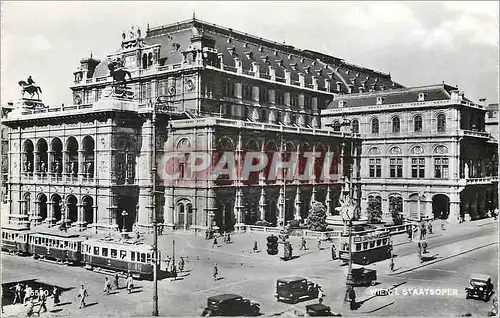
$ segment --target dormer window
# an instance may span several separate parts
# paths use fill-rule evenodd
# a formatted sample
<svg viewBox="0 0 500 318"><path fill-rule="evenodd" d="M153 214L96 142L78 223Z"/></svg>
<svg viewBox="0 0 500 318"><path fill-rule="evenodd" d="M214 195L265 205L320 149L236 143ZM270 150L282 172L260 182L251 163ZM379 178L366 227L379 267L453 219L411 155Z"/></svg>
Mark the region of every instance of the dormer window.
<svg viewBox="0 0 500 318"><path fill-rule="evenodd" d="M279 67L283 67L284 65L284 63L282 59L278 60L277 59L277 63Z"/></svg>
<svg viewBox="0 0 500 318"><path fill-rule="evenodd" d="M276 56L278 56L278 51L276 49L274 52L275 57Z"/></svg>
<svg viewBox="0 0 500 318"><path fill-rule="evenodd" d="M295 70L297 70L298 66L297 63L291 63L290 66Z"/></svg>
<svg viewBox="0 0 500 318"><path fill-rule="evenodd" d="M336 67L335 70L337 73L339 71L339 67Z"/></svg>
<svg viewBox="0 0 500 318"><path fill-rule="evenodd" d="M293 58L292 54L289 54L288 57L289 60L292 60Z"/></svg>
<svg viewBox="0 0 500 318"><path fill-rule="evenodd" d="M265 51L264 50L264 49L261 45L259 48L260 53L261 52Z"/></svg>
<svg viewBox="0 0 500 318"><path fill-rule="evenodd" d="M355 77L358 78L360 75L360 73L356 73Z"/></svg>
<svg viewBox="0 0 500 318"><path fill-rule="evenodd" d="M228 50L231 56L232 54L232 57L235 53L235 47L230 47L232 48L228 48Z"/></svg>
<svg viewBox="0 0 500 318"><path fill-rule="evenodd" d="M243 45L244 48L248 48L248 44L246 41Z"/></svg>
<svg viewBox="0 0 500 318"><path fill-rule="evenodd" d="M177 43L173 43L172 46L172 52L175 52L179 50L180 46L181 45Z"/></svg>
<svg viewBox="0 0 500 318"><path fill-rule="evenodd" d="M421 102L419 101L424 101L426 96L426 94L421 92L421 93L418 94L418 101Z"/></svg>
<svg viewBox="0 0 500 318"><path fill-rule="evenodd" d="M343 100L340 100L338 104L338 107L344 107L346 104L347 103Z"/></svg>
<svg viewBox="0 0 500 318"><path fill-rule="evenodd" d="M306 71L307 74L310 74L310 67L306 67L305 71Z"/></svg>
<svg viewBox="0 0 500 318"><path fill-rule="evenodd" d="M304 63L305 61L304 57L303 59L302 57L300 60L301 63Z"/></svg>
<svg viewBox="0 0 500 318"><path fill-rule="evenodd" d="M246 53L245 51L245 57L246 55L247 59L252 59L253 57L253 53L251 51L247 51Z"/></svg>
<svg viewBox="0 0 500 318"><path fill-rule="evenodd" d="M350 74L350 70L346 70L346 74L349 75Z"/></svg>
<svg viewBox="0 0 500 318"><path fill-rule="evenodd" d="M269 57L267 56L262 56L261 59L262 59L264 63L268 63L269 61Z"/></svg>
<svg viewBox="0 0 500 318"><path fill-rule="evenodd" d="M312 61L312 65L314 66L318 63L315 61L316 60Z"/></svg>
<svg viewBox="0 0 500 318"><path fill-rule="evenodd" d="M381 91L384 91L385 89L385 85L381 85L380 88Z"/></svg>

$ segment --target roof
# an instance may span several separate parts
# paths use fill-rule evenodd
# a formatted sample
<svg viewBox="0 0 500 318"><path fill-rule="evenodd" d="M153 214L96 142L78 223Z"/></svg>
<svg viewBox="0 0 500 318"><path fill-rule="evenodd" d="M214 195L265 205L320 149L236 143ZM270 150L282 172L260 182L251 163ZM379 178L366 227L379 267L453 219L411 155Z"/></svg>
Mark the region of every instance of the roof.
<svg viewBox="0 0 500 318"><path fill-rule="evenodd" d="M151 245L145 244L139 241L131 240L122 240L106 239L101 238L97 239L88 239L84 244L105 246L106 245L111 246L109 245L114 245L118 247L132 247L135 249L141 250L148 251L153 249Z"/></svg>
<svg viewBox="0 0 500 318"><path fill-rule="evenodd" d="M307 278L296 276L288 276L290 277L279 278L278 281L283 282L291 282L298 281L306 279Z"/></svg>
<svg viewBox="0 0 500 318"><path fill-rule="evenodd" d="M306 309L310 309L314 311L320 311L329 310L330 308L329 306L322 304L309 304L311 305L306 305Z"/></svg>
<svg viewBox="0 0 500 318"><path fill-rule="evenodd" d="M424 101L449 100L453 91L457 91L457 88L446 84L406 88L402 88L379 92L375 92L355 94L343 95L336 96L328 106L327 109L338 108L341 100L344 104L339 107L358 107L376 105L378 98L383 98L383 104L397 104L418 102L420 94L424 93ZM464 101L470 101L463 96Z"/></svg>
<svg viewBox="0 0 500 318"><path fill-rule="evenodd" d="M360 92L359 87L365 87L367 91L372 87L376 90L398 88L403 86L392 81L390 75L347 63L342 59L310 50L301 50L289 45L268 40L196 19L191 19L173 24L149 29L144 40L145 45L160 44L160 63L172 64L182 62L183 58L182 52L188 49L191 44L191 39L194 35L201 40L204 46L215 48L222 57L224 65L236 67L235 58L239 58L245 71L252 71L254 62L259 65L261 74L268 74L270 65L276 69L276 77L284 78L284 71L288 70L291 75L291 81L299 81L299 73L303 73L306 86L312 87L312 76L318 79L318 86L324 86L325 80L329 80L335 92L342 93L348 93L350 84L353 92ZM338 82L341 90L336 90Z"/></svg>
<svg viewBox="0 0 500 318"><path fill-rule="evenodd" d="M229 300L239 298L243 297L242 296L235 294L220 294L218 295L209 297L208 300L213 301L217 301L217 302Z"/></svg>
<svg viewBox="0 0 500 318"><path fill-rule="evenodd" d="M491 276L483 274L473 274L470 279L473 280L484 281L488 281L486 280L491 279Z"/></svg>

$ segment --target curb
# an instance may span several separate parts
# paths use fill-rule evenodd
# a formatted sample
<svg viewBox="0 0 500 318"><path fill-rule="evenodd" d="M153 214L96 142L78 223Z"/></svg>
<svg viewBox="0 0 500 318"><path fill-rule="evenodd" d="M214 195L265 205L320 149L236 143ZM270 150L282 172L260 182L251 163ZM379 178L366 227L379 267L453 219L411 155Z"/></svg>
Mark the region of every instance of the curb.
<svg viewBox="0 0 500 318"><path fill-rule="evenodd" d="M424 267L442 261L461 255L480 249L486 247L498 244L498 242L492 242L494 243L490 243L486 244L461 252L450 255L446 257L440 258L426 263L422 263L421 265L410 268L396 273L390 273L387 275L392 276L396 276L400 274L412 271L416 269Z"/></svg>

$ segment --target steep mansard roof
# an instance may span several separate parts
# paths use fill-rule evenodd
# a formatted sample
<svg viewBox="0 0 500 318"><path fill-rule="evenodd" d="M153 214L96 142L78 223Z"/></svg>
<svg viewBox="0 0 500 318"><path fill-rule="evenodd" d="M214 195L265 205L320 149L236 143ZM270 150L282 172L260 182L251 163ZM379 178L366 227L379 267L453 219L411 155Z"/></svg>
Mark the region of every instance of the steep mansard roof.
<svg viewBox="0 0 500 318"><path fill-rule="evenodd" d="M201 35L214 41L214 48L223 54L223 63L228 66L235 66L235 56L242 61L243 70L252 70L252 62L257 62L260 66L260 74L269 74L269 66L274 66L277 77L284 78L284 69L290 70L292 81L299 81L299 72L304 74L306 87L312 85L312 76L317 77L319 87L324 87L325 79L331 82L332 91L338 93L349 93L349 85L352 85L351 93L372 90L376 91L404 87L392 81L390 75L346 63L342 59L309 50L300 50L291 46L259 38L251 35L198 20L194 19L148 30L145 40L146 45L161 44L160 59L164 64L173 64L182 62L182 54L191 44L190 38L197 32ZM337 91L337 83L340 83L340 91Z"/></svg>
<svg viewBox="0 0 500 318"><path fill-rule="evenodd" d="M341 101L344 103L341 107L358 107L376 105L379 97L383 98L383 104L391 104L410 103L419 101L419 96L422 92L424 94L423 99L425 101L448 100L450 99L452 91L458 91L458 88L445 84L441 84L437 85L395 89L382 92L362 93L358 94L342 95L335 96L331 103L328 105L327 109L331 109L338 108ZM470 102L465 96L462 100Z"/></svg>

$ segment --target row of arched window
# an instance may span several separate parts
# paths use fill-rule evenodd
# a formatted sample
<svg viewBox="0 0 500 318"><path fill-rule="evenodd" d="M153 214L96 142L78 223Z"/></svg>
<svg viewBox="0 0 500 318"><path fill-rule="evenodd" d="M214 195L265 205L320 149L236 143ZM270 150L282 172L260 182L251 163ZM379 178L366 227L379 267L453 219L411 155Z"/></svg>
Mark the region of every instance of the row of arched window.
<svg viewBox="0 0 500 318"><path fill-rule="evenodd" d="M437 117L437 124L436 128L438 132L446 132L446 116L443 114L439 114ZM400 117L396 116L391 119L391 133L399 133L401 130L401 121ZM421 132L423 129L423 121L422 116L418 115L413 118L413 132ZM371 127L371 134L378 134L380 131L380 123L378 118L372 118L370 123ZM356 118L351 121L352 133L359 133L359 122ZM335 130L340 131L340 127L341 125L339 121L334 121L333 126Z"/></svg>

